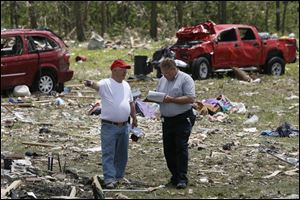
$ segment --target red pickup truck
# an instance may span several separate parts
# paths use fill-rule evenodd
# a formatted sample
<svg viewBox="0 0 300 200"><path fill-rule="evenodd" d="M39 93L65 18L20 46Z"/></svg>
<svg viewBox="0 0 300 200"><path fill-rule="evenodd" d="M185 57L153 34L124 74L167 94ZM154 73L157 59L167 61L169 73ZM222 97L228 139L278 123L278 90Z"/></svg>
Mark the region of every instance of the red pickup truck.
<svg viewBox="0 0 300 200"><path fill-rule="evenodd" d="M208 21L197 25L189 27L183 27L177 31L176 35L178 39L176 43L168 48L175 53L175 59L183 61L187 64L182 70L192 74L194 79L206 79L214 72L227 70L231 70L231 67L237 67L245 70L249 69L251 70L255 69L267 74L278 75L284 74L285 70L285 64L296 62L296 39L289 38L283 39L262 39L254 26L238 24L216 24L211 21Z"/></svg>

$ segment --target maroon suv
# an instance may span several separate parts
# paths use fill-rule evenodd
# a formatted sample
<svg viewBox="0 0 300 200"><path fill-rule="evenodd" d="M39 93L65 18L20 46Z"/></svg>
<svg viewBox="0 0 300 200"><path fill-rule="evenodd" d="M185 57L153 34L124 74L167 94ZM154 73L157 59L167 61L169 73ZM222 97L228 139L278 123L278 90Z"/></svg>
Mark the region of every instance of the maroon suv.
<svg viewBox="0 0 300 200"><path fill-rule="evenodd" d="M62 39L50 30L15 29L9 29L7 30L1 30L1 91L13 88L18 85L26 85L30 87L33 92L37 90L43 93L49 93L54 90L61 92L64 86L64 82L71 80L73 76L73 71L69 70L69 64L70 54L65 44Z"/></svg>

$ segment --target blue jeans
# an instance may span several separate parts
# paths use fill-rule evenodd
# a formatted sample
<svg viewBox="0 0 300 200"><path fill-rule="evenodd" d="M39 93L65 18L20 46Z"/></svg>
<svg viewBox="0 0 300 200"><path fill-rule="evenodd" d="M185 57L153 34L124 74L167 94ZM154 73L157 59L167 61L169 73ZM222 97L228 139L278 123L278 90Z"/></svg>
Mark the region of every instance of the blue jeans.
<svg viewBox="0 0 300 200"><path fill-rule="evenodd" d="M110 124L102 123L101 128L101 137L102 159L102 163L104 179L104 183L107 184L118 180L124 177L127 163L128 159L128 144L129 142L128 125L122 126L118 126Z"/></svg>

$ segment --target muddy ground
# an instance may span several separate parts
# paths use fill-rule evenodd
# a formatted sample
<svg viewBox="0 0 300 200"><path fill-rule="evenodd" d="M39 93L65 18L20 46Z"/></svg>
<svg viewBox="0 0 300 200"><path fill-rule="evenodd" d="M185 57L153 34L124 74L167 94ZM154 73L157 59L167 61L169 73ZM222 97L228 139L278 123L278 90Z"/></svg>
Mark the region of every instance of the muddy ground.
<svg viewBox="0 0 300 200"><path fill-rule="evenodd" d="M189 153L189 185L187 189L181 190L162 186L167 183L170 177L163 155L161 123L159 117L153 118L138 117L139 125L145 135L137 142L130 141L129 148L129 157L126 175L126 181L119 185L116 191L105 191L105 197L118 197L159 199L164 198L261 198L265 199L274 198L299 198L299 136L289 137L278 137L262 136L261 132L265 130L274 130L285 122L291 124L295 129L299 129L299 63L287 65L286 74L279 77L275 77L258 74L253 74L261 79L261 83L251 83L238 80L234 77L226 74L217 76L207 80L196 81L196 92L198 100L213 98L223 94L233 102L239 102L245 104L246 112L242 113L226 113L227 117L213 120L209 115L198 115L190 140ZM73 185L76 189L76 198L94 198L91 182L93 176L102 174L99 128L99 116L87 114L91 104L95 103L98 98L94 91L83 87L80 78L65 85L72 90L67 95L57 94L50 96L34 94L28 98L19 99L27 104L7 105L11 95L1 97L1 189L5 188L15 180L22 180L21 185L10 194L13 198L30 198L32 194L41 199L55 198L55 196L69 196ZM14 173L4 169L4 162L3 158L11 156L18 157L25 159L25 152L29 164ZM144 98L148 90L154 90L157 81L153 72L148 81L130 80L131 88L139 88ZM53 155L53 171L48 171L48 156L51 151ZM258 121L250 124L243 124L247 119L254 115L258 116ZM64 105L54 105L58 96L64 101ZM106 73L102 74L99 78L107 77ZM94 73L90 72L92 78L96 79Z"/></svg>

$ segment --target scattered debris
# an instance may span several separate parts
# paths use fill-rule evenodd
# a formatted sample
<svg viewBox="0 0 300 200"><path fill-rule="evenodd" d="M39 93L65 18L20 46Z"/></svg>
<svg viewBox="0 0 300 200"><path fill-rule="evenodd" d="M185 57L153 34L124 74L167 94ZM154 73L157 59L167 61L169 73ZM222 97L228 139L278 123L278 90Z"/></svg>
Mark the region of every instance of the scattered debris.
<svg viewBox="0 0 300 200"><path fill-rule="evenodd" d="M263 178L267 179L275 176L280 173L282 172L279 170L277 170L272 173L272 174L262 177Z"/></svg>
<svg viewBox="0 0 300 200"><path fill-rule="evenodd" d="M12 191L10 190L13 190L20 186L22 182L21 180L17 180L15 181L5 189L3 191L1 188L1 198L3 198L8 195L10 195L8 194Z"/></svg>

